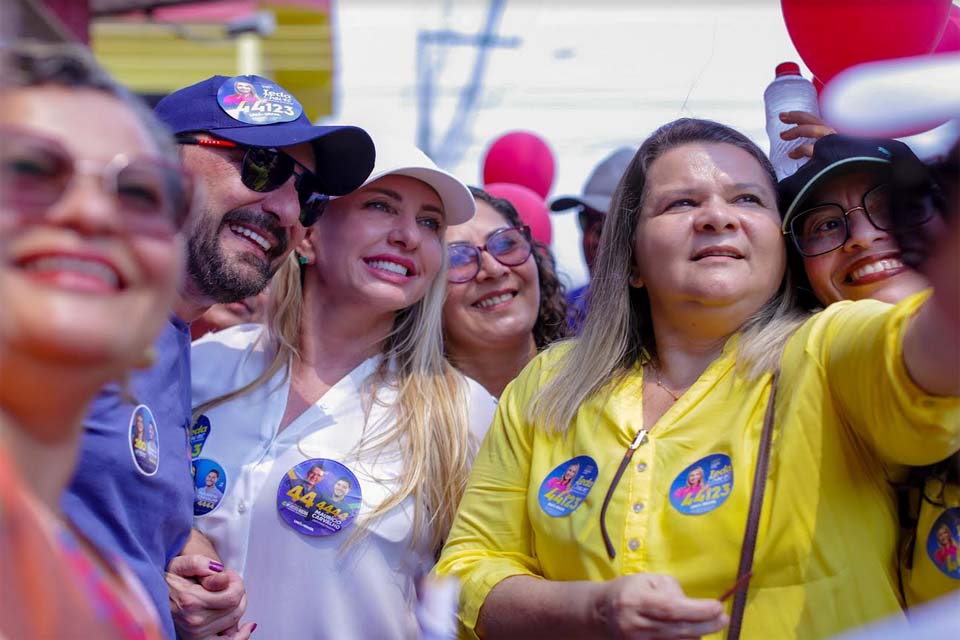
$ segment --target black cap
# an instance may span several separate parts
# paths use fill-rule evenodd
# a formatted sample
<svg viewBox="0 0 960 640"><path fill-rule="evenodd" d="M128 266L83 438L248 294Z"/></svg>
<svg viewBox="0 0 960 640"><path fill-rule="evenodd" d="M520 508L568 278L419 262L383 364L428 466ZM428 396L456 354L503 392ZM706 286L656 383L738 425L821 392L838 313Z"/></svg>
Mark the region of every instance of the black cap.
<svg viewBox="0 0 960 640"><path fill-rule="evenodd" d="M840 174L859 169L874 169L878 171L889 171L893 160L897 158L899 171L900 162L919 165L922 169L923 164L906 144L892 139L859 137L842 134L831 134L821 138L815 143L813 157L792 175L780 181L778 187L783 214L782 229L786 231L793 216L802 209L809 194L825 181Z"/></svg>

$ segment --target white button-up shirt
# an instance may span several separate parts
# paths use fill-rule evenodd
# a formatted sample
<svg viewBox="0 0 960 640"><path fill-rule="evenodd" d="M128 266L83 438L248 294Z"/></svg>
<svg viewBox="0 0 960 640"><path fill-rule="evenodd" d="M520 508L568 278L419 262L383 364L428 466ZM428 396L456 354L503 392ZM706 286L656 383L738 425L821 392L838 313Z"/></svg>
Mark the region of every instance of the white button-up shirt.
<svg viewBox="0 0 960 640"><path fill-rule="evenodd" d="M415 581L433 566L432 552L420 541L411 545L413 506L412 497L373 521L364 518L395 491L404 464L397 449L358 455L357 446L385 428L396 393L390 388L378 389L378 402L364 404L363 385L382 360L379 355L361 363L283 430L278 431L288 398L289 382L283 369L259 388L205 412L211 429L197 457L219 463L227 479L223 497L212 511L195 519L195 526L212 540L226 566L239 572L246 582L248 605L245 620L258 622L258 635L269 638L404 638L418 635L414 613L416 597ZM355 524L333 535L305 537L284 521L278 510L278 490L282 476L295 466L314 457L334 460L348 467L359 481L363 502ZM263 328L245 325L204 337L193 346L193 406L236 389L256 378L268 366L270 355L257 340ZM493 418L495 400L478 384L468 379L471 431L482 437ZM360 537L353 538L359 526L366 530Z"/></svg>

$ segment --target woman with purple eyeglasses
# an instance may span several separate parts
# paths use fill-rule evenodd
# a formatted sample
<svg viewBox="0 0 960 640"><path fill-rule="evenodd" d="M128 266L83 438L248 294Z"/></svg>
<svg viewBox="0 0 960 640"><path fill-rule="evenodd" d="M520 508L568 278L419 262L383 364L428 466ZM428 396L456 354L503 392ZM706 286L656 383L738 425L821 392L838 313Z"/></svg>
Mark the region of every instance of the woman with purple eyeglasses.
<svg viewBox="0 0 960 640"><path fill-rule="evenodd" d="M470 189L477 202L477 214L470 222L447 229L450 268L443 317L447 357L456 367L481 384L497 398L505 387L540 350L567 335L566 304L563 287L556 275L553 258L547 247L533 244L529 231L512 205L506 200L493 197L476 187Z"/></svg>

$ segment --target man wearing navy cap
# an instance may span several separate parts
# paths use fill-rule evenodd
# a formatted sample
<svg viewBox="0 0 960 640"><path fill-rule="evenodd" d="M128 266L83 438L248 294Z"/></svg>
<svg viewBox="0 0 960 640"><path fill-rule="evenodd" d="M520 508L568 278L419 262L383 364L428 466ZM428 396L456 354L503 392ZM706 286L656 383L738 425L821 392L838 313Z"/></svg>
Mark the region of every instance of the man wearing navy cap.
<svg viewBox="0 0 960 640"><path fill-rule="evenodd" d="M195 556L178 557L191 533L195 487L190 460L203 457L204 432L191 428L189 323L215 303L237 302L261 291L322 211L328 197L347 194L363 183L374 164L374 145L364 130L348 126L312 126L296 98L277 84L260 76L214 77L167 95L156 107L156 115L173 131L182 147L182 161L200 185L193 218L187 226L187 274L163 334L154 345L153 364L131 377L124 389L114 385L103 390L88 413L76 476L61 503L73 524L108 555L120 554L141 580L157 608L167 636L175 637L174 615L181 638L207 637L231 629L241 638L251 633L251 625L235 629L245 607L241 580L217 562ZM131 446L134 415L146 409L155 417L158 457L156 468L138 465ZM231 491L231 479L226 477L225 493Z"/></svg>

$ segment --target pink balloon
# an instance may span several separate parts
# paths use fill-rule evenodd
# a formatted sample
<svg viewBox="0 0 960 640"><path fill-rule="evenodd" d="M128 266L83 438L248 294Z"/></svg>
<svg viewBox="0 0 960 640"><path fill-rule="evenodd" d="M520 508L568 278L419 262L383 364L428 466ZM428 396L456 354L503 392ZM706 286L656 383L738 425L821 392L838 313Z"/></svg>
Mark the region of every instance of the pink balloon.
<svg viewBox="0 0 960 640"><path fill-rule="evenodd" d="M514 206L524 223L529 226L534 240L549 246L552 238L552 230L549 212L544 199L537 193L522 185L506 183L495 183L485 185L484 189L494 197L506 199Z"/></svg>
<svg viewBox="0 0 960 640"><path fill-rule="evenodd" d="M503 135L494 141L488 149L483 162L483 184L506 183L520 185L532 190L545 199L548 195L553 183L555 172L554 156L550 148L544 140L534 133L523 131L515 131Z"/></svg>

